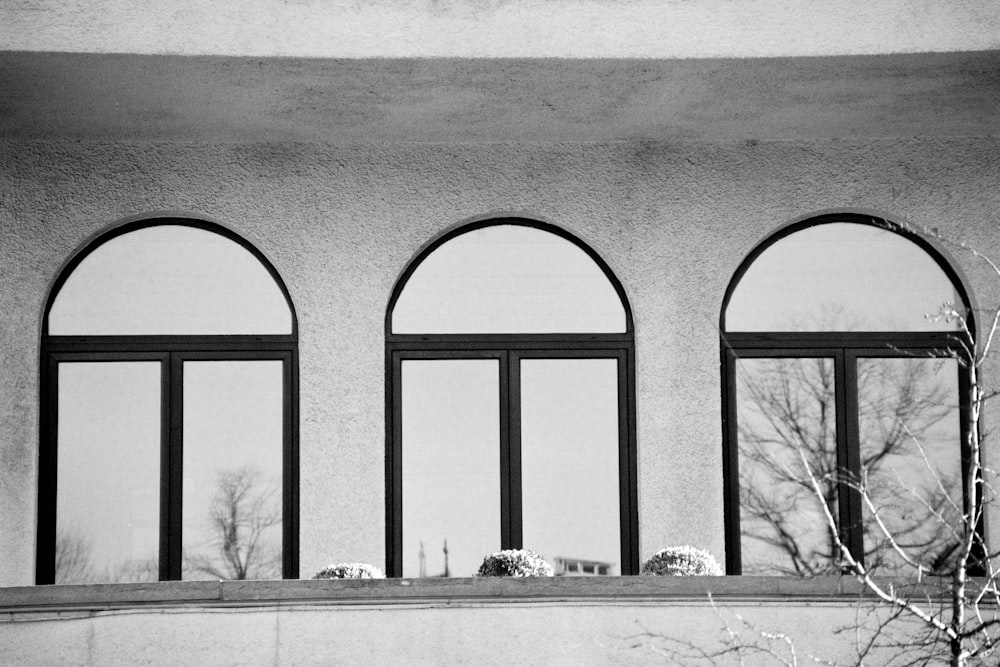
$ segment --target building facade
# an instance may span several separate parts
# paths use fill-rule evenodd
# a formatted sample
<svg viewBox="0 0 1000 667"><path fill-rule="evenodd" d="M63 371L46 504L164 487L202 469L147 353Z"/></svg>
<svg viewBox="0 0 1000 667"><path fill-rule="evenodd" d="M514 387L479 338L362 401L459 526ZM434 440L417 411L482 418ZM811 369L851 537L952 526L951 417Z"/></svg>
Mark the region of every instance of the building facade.
<svg viewBox="0 0 1000 667"><path fill-rule="evenodd" d="M131 661L134 633L152 632L151 608L163 611L155 645L168 657L181 636L207 660L234 646L217 636L249 632L245 659L394 661L487 660L504 654L500 636L473 642L485 623L510 627L508 658L564 663L655 660L659 634L687 635L716 620L702 584L633 579L643 560L666 546L689 544L711 552L731 575L712 584L734 612L766 609L820 650L844 651L828 628L852 621L850 584L784 577L832 574L808 512L791 522L812 551L798 560L766 537L777 527L744 491L769 485L768 460L737 444L770 437L747 401L782 360L829 382L831 420L818 431L837 466L859 472L868 456L866 416L903 403L866 404L864 378L910 377L912 406L941 395L923 431L941 476L961 477L966 376L950 351L966 339L960 323L931 318L946 301L982 338L1000 291L991 269L960 244L1000 258L999 12L978 3L906 3L881 11L846 0L806 11L789 2L577 2L313 3L257 1L238 11L183 1L136 12L123 3L14 3L0 10L0 247L3 354L0 511L0 579L9 620L0 631L18 660ZM248 482L222 473L253 470L256 534L271 552L254 563L196 562L196 517L217 517L217 497ZM468 577L489 551L524 545L556 559L606 564L618 577L552 582L420 582L419 574ZM398 579L365 588L301 581L332 562L370 562ZM875 558L860 499L845 491L830 502L853 549ZM95 562L73 574L66 535L74 527ZM306 649L332 623L352 639ZM375 611L396 639L371 641ZM858 312L831 316L827 303ZM147 579L196 581L142 586ZM947 542L923 535L940 553Z"/></svg>

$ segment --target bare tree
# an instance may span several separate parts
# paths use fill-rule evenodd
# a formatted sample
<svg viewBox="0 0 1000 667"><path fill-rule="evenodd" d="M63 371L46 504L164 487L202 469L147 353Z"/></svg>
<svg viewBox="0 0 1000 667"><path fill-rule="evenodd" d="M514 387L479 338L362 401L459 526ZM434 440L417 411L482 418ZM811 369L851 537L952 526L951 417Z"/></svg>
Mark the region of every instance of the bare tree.
<svg viewBox="0 0 1000 667"><path fill-rule="evenodd" d="M856 665L994 665L1000 663L1000 552L989 551L983 537L984 508L993 502L995 471L984 466L983 447L988 435L979 429L984 404L999 393L983 386L980 372L988 362L1000 327L1000 305L979 315L985 322L978 338L972 334L965 310L947 302L935 316L955 325L954 346L925 357L893 355L892 363L858 364L858 402L861 449L856 473L839 468L834 454L834 381L831 365L820 359L770 359L739 385L753 416L740 415L741 458L757 476L744 479L741 465L741 499L747 539L763 544L769 556L781 555L784 572L806 575L839 573L855 578L860 590L854 626L839 629L841 636L852 637ZM664 655L687 664L740 662L764 657L779 664L834 663L796 651L794 638L719 609L724 632L712 641L681 640L642 628L634 646L658 647ZM863 508L864 548L856 553L847 542L838 515L837 492L846 488L857 495ZM972 254L1000 285L1000 266L977 251L931 233L945 244ZM966 424L961 464L947 464L934 450L945 450L952 461L957 458L954 445L959 415ZM958 387L934 380L942 366L964 369L967 381Z"/></svg>
<svg viewBox="0 0 1000 667"><path fill-rule="evenodd" d="M104 563L102 568L94 562L93 542L80 531L75 529L61 529L57 537L55 555L55 584L111 583L146 582L159 580L158 560L156 556L145 558L127 558L116 564Z"/></svg>
<svg viewBox="0 0 1000 667"><path fill-rule="evenodd" d="M980 340L973 336L964 312L947 303L937 316L958 324L962 348L954 357L968 372L966 456L963 483L967 498L955 497L947 479L943 479L914 434L907 433L921 452L927 470L945 501L941 506L934 497L918 497L927 513L917 517L919 523L936 522L938 529L950 537L949 547L931 559L907 547L908 534L889 522L877 502L875 487L864 467L860 478L849 482L858 491L881 536L881 540L911 580L924 585L900 585L899 575L886 581L876 578L871 567L855 556L838 536L835 544L845 568L863 585L865 591L878 603L875 610L884 612L878 623L869 629L870 640L859 651L861 658L885 636L892 636L893 623L901 621L920 628L909 640L920 648L918 659L926 664L937 661L960 667L973 664L996 664L1000 629L1000 571L994 566L998 553L988 553L981 532L984 509L994 499L993 471L983 465L983 447L986 437L979 427L983 404L997 393L985 391L980 374L990 355L1000 324L1000 306L988 311ZM800 450L799 467L816 495L823 494L823 480ZM1000 283L1000 266L974 249L937 236L942 242L974 255ZM836 526L836 518L828 511L823 512L827 526ZM900 646L902 642L889 641L889 646ZM928 589L936 591L937 595L928 595Z"/></svg>
<svg viewBox="0 0 1000 667"><path fill-rule="evenodd" d="M113 582L153 582L159 580L159 563L156 555L148 558L131 558L122 562L115 567L109 576L107 580Z"/></svg>
<svg viewBox="0 0 1000 667"><path fill-rule="evenodd" d="M740 374L741 408L739 418L739 452L741 463L740 498L742 511L741 528L745 545L745 570L750 574L767 562L770 570L788 574L815 575L836 571L838 561L832 534L817 541L814 533L801 524L826 506L836 514L837 488L835 474L837 463L834 405L835 391L832 363L821 359L777 359L754 365L753 370ZM800 450L823 483L823 495L814 497L813 490L789 464L789 457ZM758 558L751 558L751 552L760 553Z"/></svg>
<svg viewBox="0 0 1000 667"><path fill-rule="evenodd" d="M817 520L822 527L824 512L836 517L843 476L839 469L835 422L836 389L831 358L778 358L762 360L739 373L740 407L739 432L741 524L745 553L745 573L759 570L804 576L840 573L841 565L837 527L827 527L821 536L816 533ZM921 502L913 502L914 488L927 481L923 470L913 470L913 461L923 461L920 443L929 441L950 416L957 425L957 406L938 370L939 360L925 358L896 360L880 359L858 364L859 421L861 430L861 469L866 473L871 500L894 528L896 537L911 549L939 553L948 544L947 533L932 514L947 512L948 501L962 482L953 475L942 485L934 484ZM863 523L866 562L872 567L896 564L878 532L876 516L866 511ZM801 454L819 485L822 494L816 494L809 477L802 474L796 460ZM900 474L903 463L910 462L909 474Z"/></svg>
<svg viewBox="0 0 1000 667"><path fill-rule="evenodd" d="M279 577L281 573L281 552L271 538L270 528L281 525L281 515L277 492L274 486L262 482L260 471L250 465L236 469L220 471L217 477L217 489L209 509L208 524L213 535L207 546L213 554L191 554L185 556L186 566L189 570L221 579L258 579Z"/></svg>
<svg viewBox="0 0 1000 667"><path fill-rule="evenodd" d="M92 557L93 547L92 542L77 530L59 530L56 541L55 552L55 584L68 584L89 583L94 580Z"/></svg>

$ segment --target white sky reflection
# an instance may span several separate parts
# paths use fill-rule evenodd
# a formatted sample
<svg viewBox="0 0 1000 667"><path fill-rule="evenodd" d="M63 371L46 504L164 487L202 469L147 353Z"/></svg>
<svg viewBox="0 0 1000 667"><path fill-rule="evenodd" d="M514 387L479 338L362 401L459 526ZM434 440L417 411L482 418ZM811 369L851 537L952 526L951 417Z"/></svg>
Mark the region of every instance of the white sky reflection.
<svg viewBox="0 0 1000 667"><path fill-rule="evenodd" d="M291 334L291 313L284 297L271 275L254 255L239 244L218 234L189 226L161 225L136 230L111 239L85 257L65 282L53 303L49 317L49 333L55 335L222 334Z"/></svg>
<svg viewBox="0 0 1000 667"><path fill-rule="evenodd" d="M763 251L744 274L732 296L726 311L726 331L840 331L857 330L880 331L943 331L956 329L955 323L929 321L925 316L938 313L944 301L961 304L949 278L931 256L913 242L898 234L868 225L853 223L829 223L806 228L781 239Z"/></svg>

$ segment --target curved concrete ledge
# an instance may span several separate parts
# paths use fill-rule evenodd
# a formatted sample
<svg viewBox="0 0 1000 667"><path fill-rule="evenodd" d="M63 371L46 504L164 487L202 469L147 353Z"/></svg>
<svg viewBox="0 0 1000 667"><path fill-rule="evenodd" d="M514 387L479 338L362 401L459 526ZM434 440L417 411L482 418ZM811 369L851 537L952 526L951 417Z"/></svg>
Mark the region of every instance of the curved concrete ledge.
<svg viewBox="0 0 1000 667"><path fill-rule="evenodd" d="M593 578L485 578L427 579L165 582L130 584L66 585L0 588L0 614L37 611L103 610L145 607L192 606L209 607L310 605L314 604L340 606L369 605L445 604L450 606L544 602L579 603L653 603L722 601L772 603L855 602L866 593L858 582L845 576L808 579L789 577L722 577L623 577ZM939 588L932 583L912 586L907 593L925 598L938 599L945 593L946 581Z"/></svg>
<svg viewBox="0 0 1000 667"><path fill-rule="evenodd" d="M800 140L807 139L997 136L996 100L1000 97L1000 51L878 56L704 60L402 59L347 60L70 54L0 51L1 137L5 139L73 139L90 141L297 142L334 144L523 142Z"/></svg>

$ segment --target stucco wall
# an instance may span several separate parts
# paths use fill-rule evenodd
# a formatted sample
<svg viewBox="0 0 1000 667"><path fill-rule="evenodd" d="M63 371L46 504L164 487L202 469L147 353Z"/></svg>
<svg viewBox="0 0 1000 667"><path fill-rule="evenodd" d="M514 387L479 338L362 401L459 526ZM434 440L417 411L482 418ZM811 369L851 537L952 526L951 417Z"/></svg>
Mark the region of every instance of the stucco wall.
<svg viewBox="0 0 1000 667"><path fill-rule="evenodd" d="M0 6L0 48L81 52L258 55L329 57L646 57L659 58L737 56L815 55L970 50L1000 47L1000 13L993 2L978 0L898 0L888 3L847 0L804 2L797 0L528 0L388 0L361 2L350 0L245 0L236 5L194 0L174 0L139 4L125 0L12 0Z"/></svg>
<svg viewBox="0 0 1000 667"><path fill-rule="evenodd" d="M277 665L429 665L452 664L501 665L559 665L684 664L667 662L668 650L678 649L666 639L698 638L699 648L715 648L724 628L721 620L706 603L684 603L663 607L648 605L557 605L515 604L502 607L475 605L394 606L370 608L323 606L305 608L262 606L216 613L196 608L168 610L135 610L53 618L20 617L17 622L0 623L4 659L19 665L175 665L179 664L228 665L272 664ZM732 623L735 614L790 634L801 654L850 659L850 646L833 634L833 629L850 625L854 616L849 604L835 608L819 603L790 609L744 604L720 611ZM774 650L787 659L791 654L781 641L774 641ZM734 656L718 664L739 664ZM642 636L646 628L653 636Z"/></svg>
<svg viewBox="0 0 1000 667"><path fill-rule="evenodd" d="M828 663L849 664L855 654L855 636L866 640L879 625L868 603L857 598L857 586L826 578L807 582L811 595L795 590L804 582L782 578L754 578L751 583L719 577L634 577L620 578L413 580L274 582L195 582L116 586L67 586L0 590L0 654L7 663L21 665L244 664L489 665L745 664L731 653L713 661L692 661L689 657L722 649L727 627L736 634L735 646L760 646L764 651L747 653L747 664L778 664L778 659L808 661L811 655ZM881 639L889 644L919 626L904 619L893 622L891 633ZM897 647L867 655L870 664L883 664L902 651ZM759 596L751 602L733 592L742 589Z"/></svg>
<svg viewBox="0 0 1000 667"><path fill-rule="evenodd" d="M724 289L741 259L776 226L815 211L834 208L879 210L901 221L936 227L943 234L1000 257L1000 161L1000 138L764 141L423 144L242 144L7 140L0 144L0 322L0 419L0 586L33 583L38 429L38 343L41 311L50 285L65 260L89 238L125 216L166 209L205 214L244 235L272 260L290 289L300 323L301 421L301 571L306 576L332 560L384 561L384 314L391 285L420 246L448 227L468 218L513 213L550 221L577 234L601 254L624 283L636 320L640 531L642 557L667 544L692 543L723 556L718 317ZM969 255L955 254L982 304L1000 302L1000 291Z"/></svg>

